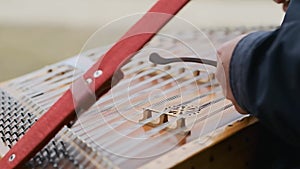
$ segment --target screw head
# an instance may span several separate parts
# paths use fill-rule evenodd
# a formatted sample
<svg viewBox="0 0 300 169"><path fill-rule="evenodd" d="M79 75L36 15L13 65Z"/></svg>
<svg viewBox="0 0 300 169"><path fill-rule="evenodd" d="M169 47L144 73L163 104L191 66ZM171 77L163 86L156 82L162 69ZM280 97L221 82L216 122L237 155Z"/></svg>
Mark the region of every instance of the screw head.
<svg viewBox="0 0 300 169"><path fill-rule="evenodd" d="M101 70L96 70L98 71L94 72L94 76L93 74L94 78L97 78L103 74L103 71Z"/></svg>
<svg viewBox="0 0 300 169"><path fill-rule="evenodd" d="M86 82L89 84L91 84L93 80L91 78L87 78L89 79L86 79Z"/></svg>
<svg viewBox="0 0 300 169"><path fill-rule="evenodd" d="M9 158L9 162L12 162L16 157L15 153L14 155L13 153Z"/></svg>

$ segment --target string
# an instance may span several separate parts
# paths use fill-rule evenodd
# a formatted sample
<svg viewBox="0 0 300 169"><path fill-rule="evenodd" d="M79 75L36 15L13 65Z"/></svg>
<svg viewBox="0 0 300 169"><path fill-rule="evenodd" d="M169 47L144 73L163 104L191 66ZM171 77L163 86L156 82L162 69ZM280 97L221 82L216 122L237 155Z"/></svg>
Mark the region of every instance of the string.
<svg viewBox="0 0 300 169"><path fill-rule="evenodd" d="M115 105L123 103L126 103L128 100L136 98L140 96L149 91L152 91L154 89L159 88L171 82L175 79L176 80L178 80L182 78L187 74L185 73L178 76L173 79L169 79L164 81L164 82L157 84L140 92L133 95L128 98L121 99L113 103L115 104ZM105 107L101 108L101 112L107 111L111 108L114 108L114 105L111 105L111 101L108 106L103 106ZM166 90L165 92L166 94L173 91L173 90L177 89L177 86ZM188 83L193 82L194 79L190 80L189 80L181 84L183 85L190 84ZM87 118L88 122L90 120L94 120L95 116L91 116L88 120ZM118 116L118 115L116 111L110 114L114 115ZM127 108L128 110L132 108L134 106L130 105ZM83 120L80 122L84 122L87 120L80 119ZM142 100L141 102L146 102L146 100ZM198 77L195 79L200 78L202 77ZM98 103L101 104L101 103L102 102ZM94 111L96 112L96 110ZM94 114L96 115L98 114Z"/></svg>
<svg viewBox="0 0 300 169"><path fill-rule="evenodd" d="M160 135L157 140L159 142L154 142L154 141L147 143L146 144L144 139L143 141L142 139L138 141L138 144L129 144L128 147L127 145L125 150L126 151L122 150L122 154L127 154L127 156L136 156L145 151L154 147L157 147L167 140L182 132L182 130L183 129L179 128L172 131L169 131L170 134L166 135L160 134ZM195 123L198 123L214 115L231 107L232 107L232 104L229 104L211 113L207 114L206 115L196 119ZM118 165L128 159L124 158L120 158L118 159L111 159ZM136 148L135 151L130 151L135 147L144 147L142 148ZM134 146L129 146L132 145ZM185 137L184 135L183 137Z"/></svg>
<svg viewBox="0 0 300 169"><path fill-rule="evenodd" d="M107 133L102 133L105 134L106 134L111 131L111 128L108 128L107 131ZM101 133L103 130L103 126L101 129ZM119 122L118 121L118 123L119 123Z"/></svg>
<svg viewBox="0 0 300 169"><path fill-rule="evenodd" d="M194 81L194 79L189 79L191 80L186 81L183 83L181 84L184 86L189 84L189 83ZM174 90L178 88L174 87L173 87L165 91L166 94L173 91ZM91 119L93 122L95 117L93 117L95 116L91 117L88 119L86 120L88 121L82 121L82 123L86 122L90 122ZM113 117L113 118L118 117L119 117L116 111L112 113L111 113ZM155 87L150 88L149 88L145 91L150 91L153 89L151 88L156 88L158 86L153 86ZM127 108L129 111L133 106L131 105L130 104ZM147 101L145 100L140 101L143 103ZM205 86L208 84L205 84L201 86ZM91 124L91 126L93 126L96 124ZM197 78L201 78L202 77L197 77L196 79L197 81ZM141 95L139 95L134 96L137 97ZM113 119L109 119L107 121L111 120ZM127 99L123 100L126 101L127 101ZM176 78L180 78L182 77L178 77ZM96 121L93 123L97 123ZM131 96L130 100L132 98ZM182 76L184 76L183 74ZM133 105L135 106L137 105ZM108 115L107 117L109 117Z"/></svg>
<svg viewBox="0 0 300 169"><path fill-rule="evenodd" d="M119 138L125 137L122 135L129 135L130 134L134 132L144 126L148 123L156 119L162 115L163 114L165 114L166 113L162 111L162 112L155 115L152 118L146 119L142 121L136 125L123 131L119 131L123 134L121 135L118 135L114 137L109 137L101 138L101 141L104 142L104 144L100 144L102 145L100 146L107 147L117 142ZM178 121L180 119L185 117L185 115L180 115L174 119L171 120L173 121L169 121L154 128L153 130L149 131L146 132L139 136L144 138L149 138L153 135L157 134L160 131L167 127L171 124ZM224 97L221 97L205 104L199 107L199 111L209 106L210 106L210 104L216 103L224 99ZM108 144L105 144L105 142L106 142ZM105 141L110 141L108 142ZM139 137L138 135L137 137Z"/></svg>
<svg viewBox="0 0 300 169"><path fill-rule="evenodd" d="M107 136L105 140L101 139L102 142L105 142L107 140L111 140L109 141L112 142L111 139L113 138L108 137ZM137 126L139 127L135 127L135 129L140 127L142 126ZM141 125L143 125L147 124L144 122L145 123ZM101 130L102 132L102 127ZM207 95L206 93L205 95ZM192 100L194 100L193 98ZM130 133L129 131L128 133ZM204 97L204 96L203 95L203 97ZM200 97L199 96L199 98L200 98ZM205 106L205 105L204 104L204 106ZM154 116L154 118L155 118L155 117ZM110 130L109 129L109 131L110 131ZM109 139L107 139L107 138L108 138Z"/></svg>

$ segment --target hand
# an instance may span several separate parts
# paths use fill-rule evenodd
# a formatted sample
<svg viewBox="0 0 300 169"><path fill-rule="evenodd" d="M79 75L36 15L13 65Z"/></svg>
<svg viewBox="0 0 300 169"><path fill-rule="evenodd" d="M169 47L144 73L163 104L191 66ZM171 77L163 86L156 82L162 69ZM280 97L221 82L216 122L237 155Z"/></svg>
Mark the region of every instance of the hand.
<svg viewBox="0 0 300 169"><path fill-rule="evenodd" d="M232 101L233 105L235 106L236 110L242 114L247 114L247 112L242 109L237 103L232 93L231 86L230 88L229 73L229 67L232 55L235 48L238 43L242 38L246 36L247 35L242 35L232 40L225 43L217 50L218 56L218 62L216 74L216 77L220 84L223 90L223 92L226 98Z"/></svg>
<svg viewBox="0 0 300 169"><path fill-rule="evenodd" d="M274 0L276 3L283 4L283 10L286 11L289 5L290 1L291 0Z"/></svg>

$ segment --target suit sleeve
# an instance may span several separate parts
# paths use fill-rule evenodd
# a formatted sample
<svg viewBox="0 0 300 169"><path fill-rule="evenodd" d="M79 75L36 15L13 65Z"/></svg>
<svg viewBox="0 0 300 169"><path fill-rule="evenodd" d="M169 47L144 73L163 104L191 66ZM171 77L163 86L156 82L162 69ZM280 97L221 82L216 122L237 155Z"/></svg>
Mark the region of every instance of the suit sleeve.
<svg viewBox="0 0 300 169"><path fill-rule="evenodd" d="M300 148L300 15L298 14L300 9L300 1L294 0L291 3L283 23L279 29L269 32L259 32L251 33L240 41L236 47L233 54L230 65L230 83L233 94L238 104L245 110L251 114L259 118L261 122L267 126L284 140L289 143Z"/></svg>

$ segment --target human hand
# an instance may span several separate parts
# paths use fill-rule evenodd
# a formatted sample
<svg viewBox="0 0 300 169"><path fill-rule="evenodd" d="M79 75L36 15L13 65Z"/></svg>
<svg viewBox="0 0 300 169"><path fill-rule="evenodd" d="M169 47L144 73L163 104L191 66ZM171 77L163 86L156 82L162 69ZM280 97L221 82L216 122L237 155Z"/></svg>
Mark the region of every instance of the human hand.
<svg viewBox="0 0 300 169"><path fill-rule="evenodd" d="M291 0L274 0L276 3L283 4L283 10L286 11L289 5L290 1Z"/></svg>
<svg viewBox="0 0 300 169"><path fill-rule="evenodd" d="M233 105L235 106L236 110L242 114L247 114L247 112L242 109L238 104L235 99L232 93L231 86L230 88L229 71L229 67L232 55L235 48L238 43L242 38L246 36L247 35L242 35L232 40L225 43L217 50L218 56L217 58L218 60L216 75L216 77L220 84L223 90L223 92L226 98L232 101Z"/></svg>

